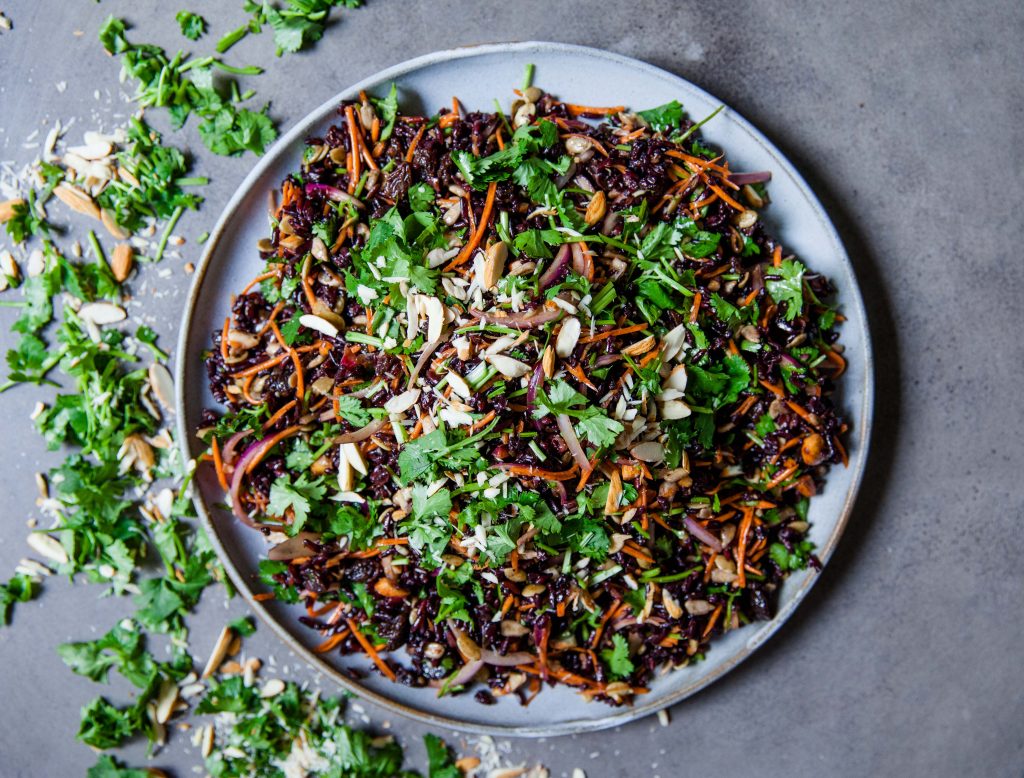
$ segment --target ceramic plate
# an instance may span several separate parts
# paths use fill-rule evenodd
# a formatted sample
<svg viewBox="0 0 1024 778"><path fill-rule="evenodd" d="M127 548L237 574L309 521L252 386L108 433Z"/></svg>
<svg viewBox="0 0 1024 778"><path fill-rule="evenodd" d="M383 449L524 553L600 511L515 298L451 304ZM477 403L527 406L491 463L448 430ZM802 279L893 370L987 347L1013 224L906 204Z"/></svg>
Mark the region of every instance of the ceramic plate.
<svg viewBox="0 0 1024 778"><path fill-rule="evenodd" d="M322 134L335 119L338 102L355 98L360 90L383 95L392 81L397 82L404 111L430 114L456 94L468 110L492 110L495 96L506 107L529 62L536 66L534 83L570 102L597 105L624 104L639 110L679 99L691 117L704 118L721 104L718 100L681 78L641 62L594 49L551 43L519 43L492 45L433 53L386 70L345 90L309 114L275 144L238 189L215 228L195 278L180 338L177 369L179 433L187 458L198 458L203 446L195 437L202 409L217 407L209 393L201 353L209 346L211 333L220 327L231 296L260 270L255 242L267 234L266 193L277 189L285 175L299 166L306 136ZM263 539L215 506L224 500L211 468L201 467L195 482L197 510L236 586L254 609L297 654L345 687L399 713L433 724L503 735L538 736L587 731L616 725L651 713L687 697L722 676L757 649L784 622L812 586L817 576L807 570L790 576L781 592L778 614L773 620L737 630L714 642L705 661L658 677L632 707L618 708L587 702L568 687L546 688L528 708L507 697L494 706L479 705L470 695L438 699L432 689L413 689L393 684L374 672L355 683L343 673L344 667L371 668L365 655L320 657L310 650L321 638L296 622L300 607L253 601L257 564L266 551ZM734 170L772 170L771 205L764 214L771 230L810 267L829 276L838 287L840 308L847 318L841 332L849 368L842 381L840 405L851 427L848 437L850 464L832 470L823 493L811 501L812 538L824 563L831 555L850 513L866 457L872 406L872 362L864 309L850 262L823 208L795 169L761 133L727 107L702 129L706 138L726 150Z"/></svg>

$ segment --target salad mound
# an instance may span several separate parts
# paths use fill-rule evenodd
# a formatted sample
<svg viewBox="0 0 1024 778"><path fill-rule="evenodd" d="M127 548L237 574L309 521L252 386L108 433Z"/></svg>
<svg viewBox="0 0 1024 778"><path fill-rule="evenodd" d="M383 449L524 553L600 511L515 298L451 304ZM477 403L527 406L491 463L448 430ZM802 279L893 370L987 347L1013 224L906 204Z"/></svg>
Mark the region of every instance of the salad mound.
<svg viewBox="0 0 1024 778"><path fill-rule="evenodd" d="M835 327L842 318L828 302L832 287L769 234L759 213L768 203L769 172L734 172L676 101L645 111L571 104L530 85L518 91L508 113L466 111L457 100L431 117L401 114L396 93L346 102L325 136L308 138L300 169L286 178L272 211L270 236L258 242L262 271L235 298L206 358L209 386L221 412L206 411L200 435L237 520L263 533L272 545L260 569L268 597L305 605L301 621L324 638L317 652L366 653L381 674L403 684L474 693L483 704L513 693L526 702L548 684L564 683L608 704L629 704L661 669L698 661L716 636L773 615L778 587L791 571L818 564L808 537L808 507L831 464L844 462L843 425L830 396L845 366Z"/></svg>

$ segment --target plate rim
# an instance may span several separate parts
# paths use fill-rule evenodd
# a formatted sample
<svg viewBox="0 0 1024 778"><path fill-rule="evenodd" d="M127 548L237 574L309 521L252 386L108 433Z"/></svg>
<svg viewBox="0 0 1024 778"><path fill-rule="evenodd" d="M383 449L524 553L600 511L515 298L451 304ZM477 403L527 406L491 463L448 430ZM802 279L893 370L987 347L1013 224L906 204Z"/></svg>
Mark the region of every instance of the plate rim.
<svg viewBox="0 0 1024 778"><path fill-rule="evenodd" d="M820 578L849 522L862 482L870 450L874 408L875 368L871 333L856 270L839 233L817 195L793 163L760 130L728 105L682 76L639 59L593 47L560 42L534 40L470 45L426 53L376 72L343 89L300 118L253 166L225 205L207 241L187 294L176 346L174 371L176 424L179 450L186 464L192 461L185 397L186 359L192 324L202 284L222 236L249 191L268 168L298 140L335 110L339 102L365 89L438 63L493 54L543 52L604 59L674 83L726 108L731 117L794 182L839 252L839 261L846 266L853 281L843 304L857 308L865 357L863 386L859 387L861 427L856 432L858 454L837 523L818 553L822 568L805 578L788 602L752 636L737 654L710 672L660 699L621 708L609 708L609 715L593 719L575 719L546 727L474 723L410 706L357 683L300 643L292 633L255 600L248 578L236 568L218 534L200 490L193 488L191 497L199 519L227 574L252 611L305 663L353 694L421 723L461 731L471 728L475 733L506 737L537 737L578 734L606 729L639 719L676 704L718 681L757 651L786 622ZM858 396L855 388L847 392L853 406Z"/></svg>

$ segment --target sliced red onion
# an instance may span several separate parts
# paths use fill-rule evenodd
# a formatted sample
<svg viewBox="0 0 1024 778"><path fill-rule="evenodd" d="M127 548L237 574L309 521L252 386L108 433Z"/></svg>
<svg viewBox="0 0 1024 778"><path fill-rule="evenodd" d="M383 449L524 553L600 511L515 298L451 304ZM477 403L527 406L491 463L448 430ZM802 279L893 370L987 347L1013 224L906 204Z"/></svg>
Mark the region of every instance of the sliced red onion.
<svg viewBox="0 0 1024 778"><path fill-rule="evenodd" d="M499 315L488 313L475 309L470 309L470 314L488 324L512 327L518 329L527 329L540 326L559 319L565 314L560 308L535 309L518 313L512 313L505 315Z"/></svg>
<svg viewBox="0 0 1024 778"><path fill-rule="evenodd" d="M221 453L223 462L226 468L233 466L235 457L235 449L240 441L252 433L252 429L247 429L236 433L230 437L223 447Z"/></svg>
<svg viewBox="0 0 1024 778"><path fill-rule="evenodd" d="M306 541L319 542L321 537L318 533L306 532L300 532L293 537L271 548L268 552L268 558L275 561L289 561L296 558L308 556L314 553L306 546Z"/></svg>
<svg viewBox="0 0 1024 778"><path fill-rule="evenodd" d="M539 280L539 287L541 291L545 290L560 279L570 259L570 246L567 244L562 244L555 256L550 266L541 276Z"/></svg>
<svg viewBox="0 0 1024 778"><path fill-rule="evenodd" d="M234 515L244 524L252 528L258 528L256 523L246 514L242 507L240 495L240 491L247 467L252 460L263 451L266 443L271 440L273 436L268 436L250 445L235 464L229 490L229 494Z"/></svg>
<svg viewBox="0 0 1024 778"><path fill-rule="evenodd" d="M559 414L555 417L560 432L567 445L570 452L582 471L586 472L592 469L588 459L573 428L571 420L566 414Z"/></svg>
<svg viewBox="0 0 1024 778"><path fill-rule="evenodd" d="M594 363L595 367L601 367L609 365L622 360L622 354L605 354L598 357L597 358Z"/></svg>
<svg viewBox="0 0 1024 778"><path fill-rule="evenodd" d="M357 430L339 435L334 438L334 442L338 444L353 443L360 442L367 439L383 428L387 424L387 419L382 418L373 421L367 425Z"/></svg>
<svg viewBox="0 0 1024 778"><path fill-rule="evenodd" d="M527 411L529 414L533 409L539 385L543 379L544 375L542 362L538 362L529 381L525 398Z"/></svg>
<svg viewBox="0 0 1024 778"><path fill-rule="evenodd" d="M323 184L313 183L305 184L305 194L320 194L336 202L350 202L358 208L366 207L362 201L339 188Z"/></svg>
<svg viewBox="0 0 1024 778"><path fill-rule="evenodd" d="M728 176L729 181L739 186L749 184L769 182L772 177L771 171L764 171L743 173L730 173Z"/></svg>
<svg viewBox="0 0 1024 778"><path fill-rule="evenodd" d="M531 664L536 661L536 656L528 652L514 652L506 655L502 655L488 649L483 649L481 653L481 661L492 666L503 667L508 667L517 666L525 664Z"/></svg>
<svg viewBox="0 0 1024 778"><path fill-rule="evenodd" d="M407 388L411 388L414 384L416 379L434 352L440 344L441 340L436 340L425 344L420 356L411 373L407 384Z"/></svg>
<svg viewBox="0 0 1024 778"><path fill-rule="evenodd" d="M445 682L445 686L462 686L470 682L483 667L485 663L482 658L477 660L469 661L452 677L450 681Z"/></svg>
<svg viewBox="0 0 1024 778"><path fill-rule="evenodd" d="M592 259L589 255L584 253L582 244L578 242L571 244L573 271L577 274L589 280L593 280L594 264Z"/></svg>
<svg viewBox="0 0 1024 778"><path fill-rule="evenodd" d="M716 552L722 551L723 547L719 539L712 534L695 519L687 515L684 519L684 523L689 533Z"/></svg>

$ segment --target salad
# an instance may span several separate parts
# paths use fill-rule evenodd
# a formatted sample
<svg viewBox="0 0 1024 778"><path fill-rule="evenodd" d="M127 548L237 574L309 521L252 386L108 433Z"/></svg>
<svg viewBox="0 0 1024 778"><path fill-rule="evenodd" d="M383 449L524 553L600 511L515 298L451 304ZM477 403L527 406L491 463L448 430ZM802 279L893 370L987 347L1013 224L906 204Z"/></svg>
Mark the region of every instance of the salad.
<svg viewBox="0 0 1024 778"><path fill-rule="evenodd" d="M567 103L526 83L507 112L467 112L457 100L431 117L403 114L396 93L344 102L326 135L307 139L301 167L285 179L271 210L269 236L259 241L260 272L234 299L205 359L210 389L220 408L206 410L199 434L236 519L264 534L271 546L260 568L266 597L306 606L300 621L322 636L317 652L366 653L378 673L404 685L437 687L439 694L472 693L485 705L512 694L527 702L547 684L565 684L607 704L628 704L660 670L699 661L715 637L773 615L779 585L791 571L817 565L808 533L807 510L830 465L847 461L832 391L845 366L829 280L808 268L767 231L759 213L768 203L769 172L734 172L676 101L644 111Z"/></svg>

